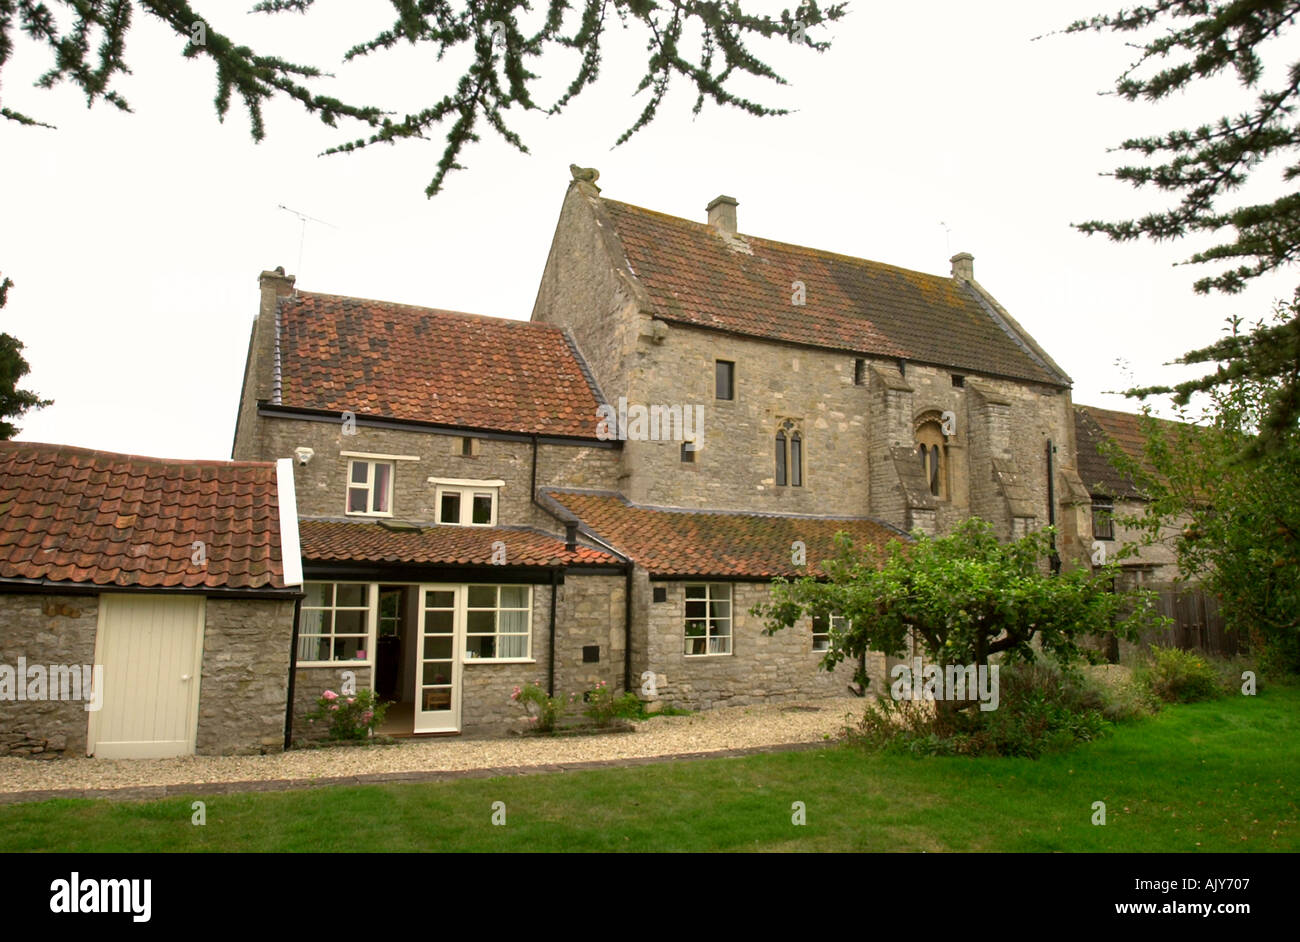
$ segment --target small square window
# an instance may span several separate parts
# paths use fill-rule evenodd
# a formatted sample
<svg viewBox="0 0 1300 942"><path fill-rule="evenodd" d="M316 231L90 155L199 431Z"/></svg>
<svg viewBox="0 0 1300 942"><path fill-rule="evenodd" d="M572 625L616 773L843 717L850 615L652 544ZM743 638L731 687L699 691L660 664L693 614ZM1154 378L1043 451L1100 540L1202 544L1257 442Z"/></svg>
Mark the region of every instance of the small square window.
<svg viewBox="0 0 1300 942"><path fill-rule="evenodd" d="M694 463L696 454L693 442L683 442L680 451L680 460L684 463Z"/></svg>
<svg viewBox="0 0 1300 942"><path fill-rule="evenodd" d="M492 526L496 524L498 492L495 487L486 487L481 484L476 487L470 486L459 487L449 486L439 486L437 500L438 524L466 526Z"/></svg>
<svg viewBox="0 0 1300 942"><path fill-rule="evenodd" d="M854 384L859 386L866 385L866 360L863 358L856 358L854 362Z"/></svg>
<svg viewBox="0 0 1300 942"><path fill-rule="evenodd" d="M1114 509L1113 501L1106 499L1094 499L1092 503L1093 533L1095 539L1109 541L1114 540L1114 523L1113 519Z"/></svg>
<svg viewBox="0 0 1300 942"><path fill-rule="evenodd" d="M653 587L653 601L657 603L667 602L667 592L666 587Z"/></svg>
<svg viewBox="0 0 1300 942"><path fill-rule="evenodd" d="M715 390L716 398L720 400L734 400L734 379L735 365L733 361L717 360L715 364Z"/></svg>
<svg viewBox="0 0 1300 942"><path fill-rule="evenodd" d="M965 384L965 376L960 374L951 374L951 383L954 388L963 388Z"/></svg>
<svg viewBox="0 0 1300 942"><path fill-rule="evenodd" d="M390 462L355 460L350 460L346 501L346 513L352 515L391 515L393 466Z"/></svg>
<svg viewBox="0 0 1300 942"><path fill-rule="evenodd" d="M460 514L461 496L459 492L444 492L441 497L440 523L458 524L460 520Z"/></svg>
<svg viewBox="0 0 1300 942"><path fill-rule="evenodd" d="M460 454L463 456L470 457L474 456L474 439L469 437L463 437L461 440L461 445Z"/></svg>
<svg viewBox="0 0 1300 942"><path fill-rule="evenodd" d="M600 645L587 645L583 647L583 663L599 663L600 659Z"/></svg>

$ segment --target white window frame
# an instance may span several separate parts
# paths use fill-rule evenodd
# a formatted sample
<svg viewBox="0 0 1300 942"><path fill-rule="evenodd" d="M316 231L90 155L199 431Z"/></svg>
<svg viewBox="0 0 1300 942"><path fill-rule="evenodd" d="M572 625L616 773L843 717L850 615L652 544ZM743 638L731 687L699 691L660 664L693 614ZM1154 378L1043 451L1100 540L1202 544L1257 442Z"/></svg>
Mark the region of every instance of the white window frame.
<svg viewBox="0 0 1300 942"><path fill-rule="evenodd" d="M497 522L499 497L499 486L471 486L439 484L436 488L435 499L436 520L439 525L481 527L494 527ZM473 523L473 501L474 495L488 494L491 498L491 512L488 523ZM442 504L443 494L454 493L460 495L460 519L456 522L442 520Z"/></svg>
<svg viewBox="0 0 1300 942"><path fill-rule="evenodd" d="M348 632L342 633L334 631L336 620L331 618L330 632L326 634L302 631L300 622L298 644L300 649L304 637L323 637L331 639L330 649L331 658L327 660L309 660L297 659L295 650L295 662L297 666L308 667L343 665L374 666L374 647L378 610L378 583L344 580L336 582L321 580L309 580L304 583L304 588L317 584L329 586L329 604L324 606L308 605L305 599L301 609L302 613L314 611L366 611L364 633ZM337 637L364 637L366 658L333 659L333 639ZM338 585L357 585L365 587L367 604L363 606L338 606Z"/></svg>
<svg viewBox="0 0 1300 942"><path fill-rule="evenodd" d="M826 631L818 631L816 619L812 620L812 652L817 653L823 653L829 650L830 636L832 632L848 625L848 621L844 616L837 614L831 614L826 621ZM822 646L818 646L819 639L824 639Z"/></svg>
<svg viewBox="0 0 1300 942"><path fill-rule="evenodd" d="M345 496L345 512L346 516L393 517L393 501L395 489L395 480L396 462L363 458L349 458L346 475ZM388 465L389 471L387 494L387 511L377 511L373 509L375 505L375 470L378 465ZM351 494L354 489L359 490L364 488L367 494L366 511L351 511ZM361 464L367 466L367 477L364 483L353 482L353 471L356 464Z"/></svg>
<svg viewBox="0 0 1300 942"><path fill-rule="evenodd" d="M734 622L734 591L731 583L685 583L683 591L684 604L683 617L683 655L689 658L731 656L733 652ZM692 601L705 603L705 632L703 636L686 634L687 623L702 619L688 617L686 610ZM709 615L712 604L721 601L727 601L728 614L724 617ZM705 639L705 653L691 653L692 642L701 638ZM727 631L725 635L714 631L714 625L725 622ZM704 598L690 598L691 591L704 588ZM715 641L725 640L725 650L713 650ZM725 589L725 599L715 594L717 589Z"/></svg>
<svg viewBox="0 0 1300 942"><path fill-rule="evenodd" d="M497 584L475 583L466 585L463 606L465 621L464 641L461 655L463 664L510 663L534 663L531 647L533 629L533 605L534 597L533 586L526 584ZM522 637L527 638L524 656L482 658L469 652L470 638L491 637L498 639L494 649L499 651L501 637ZM504 612L527 612L527 632L502 632L500 613ZM469 613L491 611L496 613L494 632L471 632L469 625ZM496 590L496 606L491 609L469 605L470 590L476 588L492 588ZM526 608L501 607L501 590L506 588L521 588L527 591Z"/></svg>

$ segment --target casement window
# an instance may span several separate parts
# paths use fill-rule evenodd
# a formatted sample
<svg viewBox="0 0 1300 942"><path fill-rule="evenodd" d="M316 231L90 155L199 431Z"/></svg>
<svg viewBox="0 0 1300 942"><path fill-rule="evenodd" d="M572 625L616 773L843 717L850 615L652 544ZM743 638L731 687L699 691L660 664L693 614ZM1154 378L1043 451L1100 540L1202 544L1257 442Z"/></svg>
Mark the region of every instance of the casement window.
<svg viewBox="0 0 1300 942"><path fill-rule="evenodd" d="M370 585L363 583L306 582L304 586L305 597L301 605L297 659L299 663L310 662L335 663L367 660L367 640L369 636L370 602Z"/></svg>
<svg viewBox="0 0 1300 942"><path fill-rule="evenodd" d="M443 524L466 526L492 526L496 525L498 487L449 486L438 486L437 493L438 523Z"/></svg>
<svg viewBox="0 0 1300 942"><path fill-rule="evenodd" d="M918 427L916 434L916 444L918 457L931 495L947 500L946 465L946 441L940 425L937 421L926 421Z"/></svg>
<svg viewBox="0 0 1300 942"><path fill-rule="evenodd" d="M798 427L790 420L786 420L778 430L775 439L775 486L782 486L803 487L803 439Z"/></svg>
<svg viewBox="0 0 1300 942"><path fill-rule="evenodd" d="M390 462L352 459L349 463L346 511L347 515L392 516L392 496L394 472L394 464Z"/></svg>
<svg viewBox="0 0 1300 942"><path fill-rule="evenodd" d="M735 400L735 365L733 361L715 360L715 397L719 400Z"/></svg>
<svg viewBox="0 0 1300 942"><path fill-rule="evenodd" d="M530 586L490 585L470 585L467 589L466 630L465 658L496 660L530 659L532 590Z"/></svg>
<svg viewBox="0 0 1300 942"><path fill-rule="evenodd" d="M848 623L847 619L840 615L833 614L829 616L821 615L814 615L812 621L812 651L817 652L823 652L829 649L830 634L831 630L842 631L847 629Z"/></svg>
<svg viewBox="0 0 1300 942"><path fill-rule="evenodd" d="M686 584L685 589L685 620L684 653L689 656L730 655L732 650L732 635L731 586L726 583L709 583L705 584Z"/></svg>
<svg viewBox="0 0 1300 942"><path fill-rule="evenodd" d="M1109 498L1093 498L1092 505L1093 534L1095 539L1110 541L1114 540L1114 504Z"/></svg>

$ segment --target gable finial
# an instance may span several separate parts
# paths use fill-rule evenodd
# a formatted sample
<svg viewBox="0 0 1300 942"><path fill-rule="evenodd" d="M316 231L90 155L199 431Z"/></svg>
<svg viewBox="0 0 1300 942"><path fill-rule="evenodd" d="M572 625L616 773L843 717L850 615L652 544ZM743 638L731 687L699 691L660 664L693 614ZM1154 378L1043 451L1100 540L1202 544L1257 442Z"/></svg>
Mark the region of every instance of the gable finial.
<svg viewBox="0 0 1300 942"><path fill-rule="evenodd" d="M599 178L600 174L598 170L594 168L583 168L571 163L569 168L574 182L584 184L588 184L599 193L600 188L596 186L596 182Z"/></svg>

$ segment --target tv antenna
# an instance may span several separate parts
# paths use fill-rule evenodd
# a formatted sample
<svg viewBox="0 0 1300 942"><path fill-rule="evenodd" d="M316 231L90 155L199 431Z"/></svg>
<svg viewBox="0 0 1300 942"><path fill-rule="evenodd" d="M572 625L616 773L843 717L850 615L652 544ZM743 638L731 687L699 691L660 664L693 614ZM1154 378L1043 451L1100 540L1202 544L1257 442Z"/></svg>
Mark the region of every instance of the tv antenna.
<svg viewBox="0 0 1300 942"><path fill-rule="evenodd" d="M945 221L940 221L939 223L945 230L947 252L951 253L951 241L950 237L951 229Z"/></svg>
<svg viewBox="0 0 1300 942"><path fill-rule="evenodd" d="M337 227L327 222L292 209L279 203L278 208L295 216L299 219L302 225L300 237L300 245L298 263L295 273L298 277L302 277L302 269L303 249L305 241L305 235L308 222L318 223L337 230Z"/></svg>

